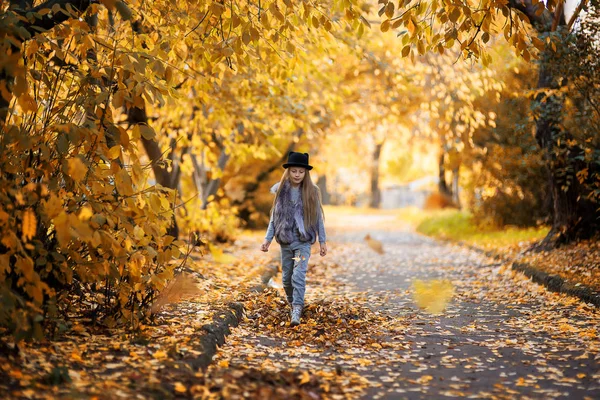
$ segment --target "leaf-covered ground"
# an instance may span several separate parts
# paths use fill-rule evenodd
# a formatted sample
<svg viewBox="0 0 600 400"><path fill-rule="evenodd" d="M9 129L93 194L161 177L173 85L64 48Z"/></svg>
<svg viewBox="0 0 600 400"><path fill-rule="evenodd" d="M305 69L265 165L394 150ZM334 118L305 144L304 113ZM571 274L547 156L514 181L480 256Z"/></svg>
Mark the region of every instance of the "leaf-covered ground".
<svg viewBox="0 0 600 400"><path fill-rule="evenodd" d="M166 305L153 323L134 335L119 331L94 331L81 325L62 336L59 341L23 346L18 356L1 355L1 390L16 398L237 398L276 399L417 398L466 397L477 398L598 398L600 394L600 315L598 310L570 297L549 292L502 264L467 249L437 242L405 230L391 215L353 215L328 219L329 255L322 258L315 252L310 260L306 308L301 326L291 328L280 279L273 280L268 290L256 294L245 289L259 282L259 275L278 253L276 244L267 255L259 251L260 235L242 236L230 254L216 255L218 263L208 256L195 262L193 268L203 276L199 280L202 291L190 300ZM222 304L232 300L243 301L247 310L243 321L228 337L206 372L191 370L188 361L198 356L198 330ZM417 306L446 300L452 295L443 312L432 315Z"/></svg>
<svg viewBox="0 0 600 400"><path fill-rule="evenodd" d="M259 282L265 267L273 261L256 253L249 243L241 240L227 252L194 253L188 265L189 269L187 278L174 287L170 295L159 297L162 306L151 322L138 328L136 332L90 326L90 321L74 319L66 332L58 334L56 338L40 343L21 343L17 352L10 342L0 355L0 398L107 398L168 398L199 389L199 378L190 366L204 351L198 340L204 333L202 326L211 322L215 312L224 309L226 304L239 298L240 294ZM181 300L178 292L194 284L198 287L191 295Z"/></svg>
<svg viewBox="0 0 600 400"><path fill-rule="evenodd" d="M600 246L598 241L590 240L586 240L562 246L556 249L536 252L528 252L519 256L517 259L547 273L561 276L564 279L575 284L580 283L600 293Z"/></svg>
<svg viewBox="0 0 600 400"><path fill-rule="evenodd" d="M598 240L582 240L551 249L539 250L539 245L547 235L549 228L544 226L527 228L521 228L508 226L503 228L478 226L474 221L470 213L453 209L423 211L415 208L405 208L397 212L399 219L411 224L419 232L431 237L456 242L463 242L476 247L485 251L490 251L552 275L557 275L574 285L581 284L590 288L600 294L600 246ZM329 210L335 214L336 209Z"/></svg>
<svg viewBox="0 0 600 400"><path fill-rule="evenodd" d="M209 373L215 377L233 373L244 377L257 370L276 376L282 373L295 375L293 390L286 392L282 386L256 381L251 385L240 384L247 380L224 382L220 389L232 397L258 398L268 393L275 397L338 398L423 398L456 397L491 398L595 398L600 396L600 342L598 338L599 315L598 310L569 297L548 292L506 266L463 248L438 243L389 224L384 216L354 216L348 221L334 221L338 229L331 229L332 242L330 255L324 261L314 254L308 278L307 309L301 326L290 329L288 311L280 289L247 298L248 320L229 337L228 345L223 347ZM415 306L413 282L417 279L424 283L431 280L452 282L455 294L444 313L432 316ZM383 246L384 254L376 253L364 238L367 232ZM305 392L298 392L298 382L306 384Z"/></svg>

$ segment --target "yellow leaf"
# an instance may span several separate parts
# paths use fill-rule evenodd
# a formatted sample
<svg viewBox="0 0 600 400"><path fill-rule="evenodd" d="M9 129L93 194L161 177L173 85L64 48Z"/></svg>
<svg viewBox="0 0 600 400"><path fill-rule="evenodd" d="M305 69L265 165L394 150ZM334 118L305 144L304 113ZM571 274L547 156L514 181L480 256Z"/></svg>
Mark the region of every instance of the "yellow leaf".
<svg viewBox="0 0 600 400"><path fill-rule="evenodd" d="M43 302L43 292L41 287L36 285L28 285L27 290L28 294L29 294L36 304L40 304L40 306Z"/></svg>
<svg viewBox="0 0 600 400"><path fill-rule="evenodd" d="M55 218L63 209L63 204L61 200L52 192L47 200L42 201L43 208L45 212L49 219Z"/></svg>
<svg viewBox="0 0 600 400"><path fill-rule="evenodd" d="M315 28L319 28L320 24L320 23L317 17L313 15L312 20L312 24Z"/></svg>
<svg viewBox="0 0 600 400"><path fill-rule="evenodd" d="M187 391L187 389L185 385L184 385L180 382L176 382L174 386L175 391L179 393L186 393Z"/></svg>
<svg viewBox="0 0 600 400"><path fill-rule="evenodd" d="M229 366L229 361L227 360L223 360L219 361L218 365L223 368L228 368Z"/></svg>
<svg viewBox="0 0 600 400"><path fill-rule="evenodd" d="M115 145L109 149L108 154L109 159L113 160L118 158L120 156L121 152L121 146L119 145Z"/></svg>
<svg viewBox="0 0 600 400"><path fill-rule="evenodd" d="M6 248L13 249L15 248L18 241L18 240L12 231L10 231L5 234L0 241L0 243L6 247Z"/></svg>
<svg viewBox="0 0 600 400"><path fill-rule="evenodd" d="M27 81L24 75L19 75L15 78L15 82L13 92L15 96L20 96L26 93L28 88ZM36 43L35 40L34 43Z"/></svg>
<svg viewBox="0 0 600 400"><path fill-rule="evenodd" d="M387 32L390 28L390 19L383 21L380 27L380 30L383 32Z"/></svg>
<svg viewBox="0 0 600 400"><path fill-rule="evenodd" d="M144 139L151 140L155 137L156 133L155 132L152 128L147 125L143 124L139 124L133 127L132 136L135 139L140 139L138 138L143 137Z"/></svg>
<svg viewBox="0 0 600 400"><path fill-rule="evenodd" d="M24 112L35 112L37 109L37 104L34 99L33 99L29 93L24 93L24 94L18 97L18 101L19 105L23 111Z"/></svg>
<svg viewBox="0 0 600 400"><path fill-rule="evenodd" d="M112 98L112 103L113 107L118 108L122 106L124 102L125 92L124 90L117 90L114 94Z"/></svg>
<svg viewBox="0 0 600 400"><path fill-rule="evenodd" d="M310 373L309 375L308 371L304 371L302 375L299 383L300 385L305 384L309 382L310 382Z"/></svg>
<svg viewBox="0 0 600 400"><path fill-rule="evenodd" d="M572 332L577 330L572 326L568 324L564 323L563 323L559 325L559 330L563 332Z"/></svg>
<svg viewBox="0 0 600 400"><path fill-rule="evenodd" d="M225 264L230 264L238 260L237 259L237 258L232 255L228 254L224 254L222 249L216 247L209 244L209 250L211 253L213 260L218 263Z"/></svg>
<svg viewBox="0 0 600 400"><path fill-rule="evenodd" d="M217 17L224 13L226 9L224 5L214 2L213 2L210 8L210 11Z"/></svg>
<svg viewBox="0 0 600 400"><path fill-rule="evenodd" d="M26 281L31 282L33 281L36 274L34 270L34 264L32 259L28 257L23 258L18 256L15 265L20 275L24 277Z"/></svg>
<svg viewBox="0 0 600 400"><path fill-rule="evenodd" d="M242 42L246 45L250 44L251 38L249 31L244 31L242 35Z"/></svg>
<svg viewBox="0 0 600 400"><path fill-rule="evenodd" d="M456 23L459 18L461 14L461 11L459 7L454 7L449 16L450 21L454 23Z"/></svg>
<svg viewBox="0 0 600 400"><path fill-rule="evenodd" d="M130 259L127 264L130 277L131 277L133 282L139 282L141 278L141 274L145 261L145 257L138 252L133 255Z"/></svg>
<svg viewBox="0 0 600 400"><path fill-rule="evenodd" d="M115 186L120 195L127 196L133 195L134 191L133 192L132 182L131 178L125 169L121 169L115 176Z"/></svg>
<svg viewBox="0 0 600 400"><path fill-rule="evenodd" d="M153 359L154 358L158 360L165 359L167 358L167 353L161 350L157 350L153 355Z"/></svg>
<svg viewBox="0 0 600 400"><path fill-rule="evenodd" d="M427 281L415 280L413 283L413 297L418 306L428 312L435 314L443 312L454 293L453 285L448 280L432 279L434 280Z"/></svg>
<svg viewBox="0 0 600 400"><path fill-rule="evenodd" d="M157 214L162 212L162 204L161 199L159 195L153 192L150 196L149 201L150 207L153 212Z"/></svg>
<svg viewBox="0 0 600 400"><path fill-rule="evenodd" d="M71 239L70 226L68 219L68 216L63 210L57 217L53 219L53 223L55 227L56 232L56 236L59 242L62 247L66 247Z"/></svg>
<svg viewBox="0 0 600 400"><path fill-rule="evenodd" d="M364 239L369 247L379 254L384 254L385 252L383 248L383 246L381 242L375 239L371 238L370 234L367 234L364 238Z"/></svg>
<svg viewBox="0 0 600 400"><path fill-rule="evenodd" d="M90 206L85 206L83 207L82 207L78 217L82 221L86 221L90 219L94 214L93 211Z"/></svg>
<svg viewBox="0 0 600 400"><path fill-rule="evenodd" d="M414 35L416 31L416 26L413 21L412 19L413 18L409 19L406 25L407 28L411 36L415 36Z"/></svg>
<svg viewBox="0 0 600 400"><path fill-rule="evenodd" d="M542 40L535 36L532 36L531 39L533 44L538 50L542 50L545 48L545 44Z"/></svg>
<svg viewBox="0 0 600 400"><path fill-rule="evenodd" d="M385 13L388 18L392 18L394 14L394 3L390 1L385 8Z"/></svg>
<svg viewBox="0 0 600 400"><path fill-rule="evenodd" d="M35 236L36 232L36 227L37 223L35 214L30 208L24 212L23 216L22 225L22 237L24 241L30 240Z"/></svg>
<svg viewBox="0 0 600 400"><path fill-rule="evenodd" d="M167 198L163 196L160 196L159 198L161 205L162 208L166 210L170 209L171 207L171 206Z"/></svg>
<svg viewBox="0 0 600 400"><path fill-rule="evenodd" d="M288 41L287 45L286 46L287 51L291 53L294 53L296 48L292 43Z"/></svg>
<svg viewBox="0 0 600 400"><path fill-rule="evenodd" d="M75 157L68 160L68 174L75 182L79 182L84 179L87 173L87 166L83 163L79 157Z"/></svg>
<svg viewBox="0 0 600 400"><path fill-rule="evenodd" d="M9 218L9 217L8 213L7 213L0 208L0 225L4 225L8 222Z"/></svg>

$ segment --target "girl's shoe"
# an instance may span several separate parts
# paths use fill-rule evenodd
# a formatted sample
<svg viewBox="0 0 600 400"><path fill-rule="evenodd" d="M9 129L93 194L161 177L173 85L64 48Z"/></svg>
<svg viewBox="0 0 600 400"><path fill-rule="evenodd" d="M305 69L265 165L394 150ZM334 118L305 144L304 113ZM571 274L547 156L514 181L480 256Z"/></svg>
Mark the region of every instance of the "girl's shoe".
<svg viewBox="0 0 600 400"><path fill-rule="evenodd" d="M302 306L300 305L294 305L292 306L291 319L290 326L296 326L300 324L300 320L302 311Z"/></svg>

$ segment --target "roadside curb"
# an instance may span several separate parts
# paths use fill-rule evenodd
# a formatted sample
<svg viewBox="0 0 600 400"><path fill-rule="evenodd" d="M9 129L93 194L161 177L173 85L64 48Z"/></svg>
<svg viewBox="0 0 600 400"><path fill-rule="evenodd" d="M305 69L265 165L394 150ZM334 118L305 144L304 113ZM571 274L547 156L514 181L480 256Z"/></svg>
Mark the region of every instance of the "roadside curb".
<svg viewBox="0 0 600 400"><path fill-rule="evenodd" d="M231 333L231 328L237 327L242 319L244 310L243 304L238 302L233 302L228 304L226 309L219 310L215 312L212 323L203 325L200 329L203 333L199 338L199 342L202 347L202 353L197 357L187 362L195 370L201 369L204 370L208 367L217 351L218 347L224 345L226 336Z"/></svg>
<svg viewBox="0 0 600 400"><path fill-rule="evenodd" d="M551 291L567 294L578 298L586 303L591 304L600 309L600 295L594 293L594 291L590 288L581 284L573 284L567 281L563 278L557 275L553 275L539 270L527 264L514 261L510 263L512 269L521 272L537 283L541 284Z"/></svg>
<svg viewBox="0 0 600 400"><path fill-rule="evenodd" d="M561 293L575 297L584 302L600 308L600 293L596 292L592 289L582 284L574 284L557 275L545 272L534 267L529 264L512 260L495 251L487 251L467 243L461 242L454 242L450 241L450 243L455 243L485 255L488 257L508 263L510 263L512 269L525 275L533 281L546 287L549 291Z"/></svg>
<svg viewBox="0 0 600 400"><path fill-rule="evenodd" d="M231 333L231 329L236 327L241 323L245 309L241 302L231 302L226 305L226 308L217 310L214 314L212 323L206 324L201 327L202 334L199 338L199 342L202 347L202 353L197 357L187 362L195 370L206 370L211 363L219 347L225 345L226 337ZM270 280L278 271L276 266L268 266L261 276L261 283L251 288L250 292L261 292L266 288Z"/></svg>

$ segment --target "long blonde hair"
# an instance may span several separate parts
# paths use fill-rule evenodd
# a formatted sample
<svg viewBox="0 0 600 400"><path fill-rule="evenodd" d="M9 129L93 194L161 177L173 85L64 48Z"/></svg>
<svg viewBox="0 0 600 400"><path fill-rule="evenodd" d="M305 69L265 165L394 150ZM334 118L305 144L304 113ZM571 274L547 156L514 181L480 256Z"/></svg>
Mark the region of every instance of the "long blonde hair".
<svg viewBox="0 0 600 400"><path fill-rule="evenodd" d="M316 227L320 213L324 220L324 214L321 201L321 195L319 187L314 184L311 178L309 170L306 168L304 178L300 185L303 205L303 213L304 225L307 230L310 227ZM274 212L275 205L282 189L283 185L286 180L291 184L289 177L289 169L286 169L283 174L278 188L277 189L271 212Z"/></svg>

